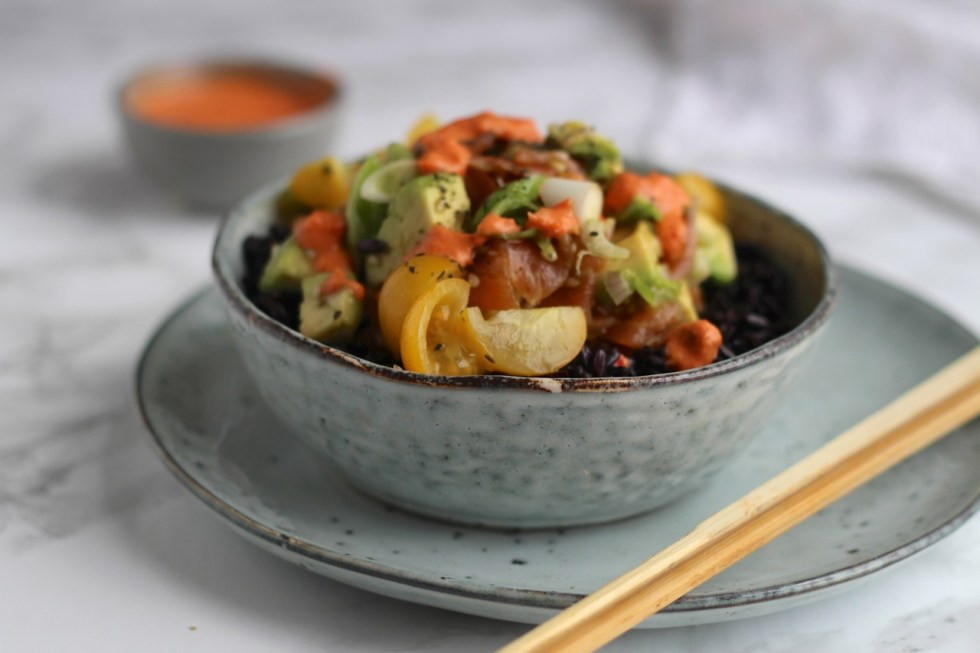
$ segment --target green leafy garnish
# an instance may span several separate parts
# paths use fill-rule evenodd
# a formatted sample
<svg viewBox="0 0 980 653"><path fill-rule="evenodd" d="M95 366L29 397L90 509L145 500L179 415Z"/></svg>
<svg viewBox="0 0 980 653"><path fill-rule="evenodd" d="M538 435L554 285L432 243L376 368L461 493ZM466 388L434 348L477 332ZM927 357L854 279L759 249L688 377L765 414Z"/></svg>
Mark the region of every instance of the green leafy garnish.
<svg viewBox="0 0 980 653"><path fill-rule="evenodd" d="M549 125L546 145L562 149L584 166L591 180L604 182L623 171L623 164L618 148L608 139L596 133L590 126L578 121L570 121L565 123Z"/></svg>
<svg viewBox="0 0 980 653"><path fill-rule="evenodd" d="M662 216L661 212L653 204L648 198L637 196L630 203L617 217L618 222L622 224L628 224L637 222L644 220L655 222L659 221Z"/></svg>
<svg viewBox="0 0 980 653"><path fill-rule="evenodd" d="M540 250L542 257L549 262L553 262L557 260L558 254L551 239L541 236L537 236L535 241Z"/></svg>
<svg viewBox="0 0 980 653"><path fill-rule="evenodd" d="M624 281L645 301L653 308L677 299L681 291L682 282L670 279L661 275L639 275L631 270L627 269L620 272Z"/></svg>
<svg viewBox="0 0 980 653"><path fill-rule="evenodd" d="M483 203L480 208L471 218L467 227L468 231L475 232L483 218L492 213L514 219L521 227L526 220L527 214L540 208L539 195L540 186L545 177L536 176L510 183L491 194Z"/></svg>

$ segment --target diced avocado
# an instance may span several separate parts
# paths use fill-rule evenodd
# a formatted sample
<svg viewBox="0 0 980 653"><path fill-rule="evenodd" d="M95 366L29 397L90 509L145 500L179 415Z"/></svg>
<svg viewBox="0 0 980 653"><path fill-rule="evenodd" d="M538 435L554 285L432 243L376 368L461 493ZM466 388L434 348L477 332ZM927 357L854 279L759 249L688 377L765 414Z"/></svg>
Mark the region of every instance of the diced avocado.
<svg viewBox="0 0 980 653"><path fill-rule="evenodd" d="M711 276L710 268L705 251L696 249L692 261L692 266L688 278L691 283L699 284L706 280Z"/></svg>
<svg viewBox="0 0 980 653"><path fill-rule="evenodd" d="M616 246L626 249L630 255L624 260L612 261L608 264L607 269L631 269L636 273L642 276L657 273L660 264L659 260L662 254L662 247L649 222L639 222L630 235L617 241Z"/></svg>
<svg viewBox="0 0 980 653"><path fill-rule="evenodd" d="M662 247L649 222L639 222L630 236L616 242L617 246L625 249L630 253L626 259L609 261L607 265L607 274L619 272L624 274L624 278L633 290L640 294L643 299L653 306L678 299L684 284L668 277L664 268L659 262L662 252Z"/></svg>
<svg viewBox="0 0 980 653"><path fill-rule="evenodd" d="M437 173L416 178L401 187L388 207L387 215L377 234L377 238L388 246L387 252L367 256L365 265L366 279L371 286L379 286L387 277L420 242L428 231L437 224L452 230L460 230L463 218L471 206L461 175Z"/></svg>
<svg viewBox="0 0 980 653"><path fill-rule="evenodd" d="M695 321L699 318L694 302L689 285L686 283L682 283L677 299L683 310L685 316L688 321Z"/></svg>
<svg viewBox="0 0 980 653"><path fill-rule="evenodd" d="M501 216L515 218L519 225L523 226L527 213L541 208L540 193L540 188L546 177L540 176L535 176L513 182L499 189L489 196L474 215L467 226L469 231L474 232L486 215L493 213Z"/></svg>
<svg viewBox="0 0 980 653"><path fill-rule="evenodd" d="M343 288L325 297L321 297L319 289L330 273L323 273L305 278L302 282L303 299L299 311L299 330L303 335L327 344L344 344L352 339L360 322L362 307L362 303L355 298L353 291L349 288Z"/></svg>
<svg viewBox="0 0 980 653"><path fill-rule="evenodd" d="M695 255L694 275L700 274L705 275L700 280L709 276L719 282L726 283L733 281L737 275L737 265L732 237L727 228L703 212L698 212L695 219L695 227L697 234L697 243Z"/></svg>
<svg viewBox="0 0 980 653"><path fill-rule="evenodd" d="M590 178L597 181L606 181L624 170L618 148L608 139L596 133L590 126L578 121L571 121L549 126L547 144L565 150L575 159L585 166Z"/></svg>
<svg viewBox="0 0 980 653"><path fill-rule="evenodd" d="M315 273L314 266L307 255L291 237L274 247L259 282L259 288L262 292L278 289L298 287L302 279Z"/></svg>

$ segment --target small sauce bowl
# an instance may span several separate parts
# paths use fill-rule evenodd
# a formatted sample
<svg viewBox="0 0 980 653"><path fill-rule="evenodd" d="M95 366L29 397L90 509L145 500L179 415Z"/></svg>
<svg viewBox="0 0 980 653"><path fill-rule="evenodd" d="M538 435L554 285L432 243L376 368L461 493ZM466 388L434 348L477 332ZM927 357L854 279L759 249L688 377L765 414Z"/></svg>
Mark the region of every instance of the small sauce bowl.
<svg viewBox="0 0 980 653"><path fill-rule="evenodd" d="M341 118L343 94L338 79L328 74L292 65L253 60L225 59L157 66L142 70L121 84L116 100L126 139L139 165L162 187L191 205L223 209L255 187L289 173L303 163L326 155L335 139Z"/></svg>

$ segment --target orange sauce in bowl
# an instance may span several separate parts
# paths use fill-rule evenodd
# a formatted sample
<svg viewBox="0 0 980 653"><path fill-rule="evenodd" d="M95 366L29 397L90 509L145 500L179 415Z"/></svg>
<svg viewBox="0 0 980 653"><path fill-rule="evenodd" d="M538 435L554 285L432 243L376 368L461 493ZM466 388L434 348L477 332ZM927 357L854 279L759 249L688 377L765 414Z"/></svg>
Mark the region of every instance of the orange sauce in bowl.
<svg viewBox="0 0 980 653"><path fill-rule="evenodd" d="M254 129L295 117L330 101L335 93L333 87L326 79L285 70L255 66L212 66L199 68L178 69L150 74L136 80L124 91L124 101L128 111L144 121L173 128L203 131L232 131Z"/></svg>

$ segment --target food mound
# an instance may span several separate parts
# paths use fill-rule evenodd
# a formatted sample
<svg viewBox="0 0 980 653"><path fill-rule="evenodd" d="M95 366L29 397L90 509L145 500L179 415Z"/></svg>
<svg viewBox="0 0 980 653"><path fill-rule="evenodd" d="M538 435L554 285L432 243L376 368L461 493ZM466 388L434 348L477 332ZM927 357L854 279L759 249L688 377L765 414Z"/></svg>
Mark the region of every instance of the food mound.
<svg viewBox="0 0 980 653"><path fill-rule="evenodd" d="M579 121L551 125L543 135L531 120L484 113L440 126L425 118L410 132L406 145L395 143L350 166L331 157L300 167L277 202L277 221L266 236L249 236L244 245L246 294L269 315L306 336L382 364L398 365L412 372L445 375L491 374L588 377L628 376L694 369L748 350L786 331L786 280L756 246L735 246L727 226L724 197L710 181L694 173L675 175L626 171L616 145Z"/></svg>

